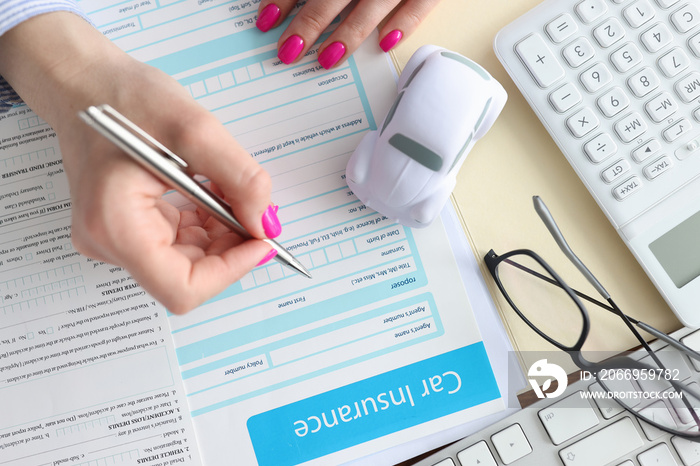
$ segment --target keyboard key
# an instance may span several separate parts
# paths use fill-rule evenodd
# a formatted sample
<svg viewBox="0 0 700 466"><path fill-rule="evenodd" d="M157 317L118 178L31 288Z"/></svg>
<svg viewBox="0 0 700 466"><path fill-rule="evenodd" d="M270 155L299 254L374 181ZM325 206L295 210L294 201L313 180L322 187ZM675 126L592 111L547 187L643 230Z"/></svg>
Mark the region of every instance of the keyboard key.
<svg viewBox="0 0 700 466"><path fill-rule="evenodd" d="M620 201L625 199L631 195L639 191L643 186L641 181L638 176L634 176L613 189L613 194L616 199Z"/></svg>
<svg viewBox="0 0 700 466"><path fill-rule="evenodd" d="M565 466L582 466L605 465L635 450L643 445L643 441L630 418L626 417L606 427L575 443L559 452L560 457Z"/></svg>
<svg viewBox="0 0 700 466"><path fill-rule="evenodd" d="M662 132L665 141L672 142L685 135L691 131L692 125L687 119L682 119L677 122Z"/></svg>
<svg viewBox="0 0 700 466"><path fill-rule="evenodd" d="M700 96L700 73L694 72L679 80L674 86L677 94L684 102L688 103L694 100Z"/></svg>
<svg viewBox="0 0 700 466"><path fill-rule="evenodd" d="M582 100L581 95L576 86L571 83L568 83L552 92L549 97L549 100L554 109L560 113L564 113L572 108Z"/></svg>
<svg viewBox="0 0 700 466"><path fill-rule="evenodd" d="M615 18L611 18L593 30L593 35L600 46L605 48L609 47L620 40L625 36L625 31L621 23Z"/></svg>
<svg viewBox="0 0 700 466"><path fill-rule="evenodd" d="M575 8L576 12L583 22L589 23L599 18L607 12L607 6L603 0L585 0L577 4Z"/></svg>
<svg viewBox="0 0 700 466"><path fill-rule="evenodd" d="M603 114L609 118L618 114L629 106L630 101L625 92L620 87L615 87L598 99L597 104Z"/></svg>
<svg viewBox="0 0 700 466"><path fill-rule="evenodd" d="M583 398L580 390L538 412L538 416L554 444L558 445L595 426L599 423L598 417L587 399Z"/></svg>
<svg viewBox="0 0 700 466"><path fill-rule="evenodd" d="M433 465L434 466L455 466L455 464L451 458L446 458Z"/></svg>
<svg viewBox="0 0 700 466"><path fill-rule="evenodd" d="M700 414L700 400L699 400L692 396L687 396L685 400L678 398L670 398L671 405L678 416L678 419L684 424L689 424L694 421L693 416L685 401L687 401L692 409L696 414ZM696 382L687 385L692 390L697 391L700 387Z"/></svg>
<svg viewBox="0 0 700 466"><path fill-rule="evenodd" d="M614 67L621 73L625 73L642 61L643 56L642 54L636 45L630 42L625 45L610 55L610 60Z"/></svg>
<svg viewBox="0 0 700 466"><path fill-rule="evenodd" d="M686 466L692 466L700 462L700 443L695 442L679 437L672 437L671 441L683 463Z"/></svg>
<svg viewBox="0 0 700 466"><path fill-rule="evenodd" d="M531 453L532 448L521 428L520 424L513 424L507 428L493 435L491 439L503 463L507 465Z"/></svg>
<svg viewBox="0 0 700 466"><path fill-rule="evenodd" d="M639 137L646 132L648 128L647 124L642 117L637 113L635 112L628 115L616 123L614 127L618 136L623 142L628 143Z"/></svg>
<svg viewBox="0 0 700 466"><path fill-rule="evenodd" d="M548 87L563 78L565 74L564 70L557 60L540 35L534 34L519 42L516 46L516 51L519 56L540 87L544 88Z"/></svg>
<svg viewBox="0 0 700 466"><path fill-rule="evenodd" d="M613 165L604 170L601 174L602 177L606 183L611 183L620 179L631 169L631 167L628 161L624 159L619 160ZM613 403L618 404L614 401L613 399Z"/></svg>
<svg viewBox="0 0 700 466"><path fill-rule="evenodd" d="M671 95L667 92L663 92L648 102L645 106L646 111L653 121L658 122L665 120L672 115L678 110L678 105Z"/></svg>
<svg viewBox="0 0 700 466"><path fill-rule="evenodd" d="M654 179L663 173L664 173L672 167L672 163L671 159L667 156L663 156L645 167L643 171L646 178L650 180Z"/></svg>
<svg viewBox="0 0 700 466"><path fill-rule="evenodd" d="M678 32L685 33L692 29L700 23L700 9L695 4L687 4L679 10L673 13L670 17L671 22Z"/></svg>
<svg viewBox="0 0 700 466"><path fill-rule="evenodd" d="M660 86L660 80L655 72L650 68L644 68L636 73L628 79L628 86L635 96L642 97L648 94Z"/></svg>
<svg viewBox="0 0 700 466"><path fill-rule="evenodd" d="M457 453L457 458L462 466L498 466L485 441L481 441Z"/></svg>
<svg viewBox="0 0 700 466"><path fill-rule="evenodd" d="M546 32L552 41L556 43L560 43L573 35L578 29L578 25L568 13L565 13L548 23L545 27Z"/></svg>
<svg viewBox="0 0 700 466"><path fill-rule="evenodd" d="M639 0L623 11L623 16L631 27L638 28L655 17L655 11L652 5L646 0Z"/></svg>
<svg viewBox="0 0 700 466"><path fill-rule="evenodd" d="M589 133L599 126L599 121L595 113L589 108L585 107L567 120L567 125L571 132L575 137L580 138Z"/></svg>
<svg viewBox="0 0 700 466"><path fill-rule="evenodd" d="M669 410L662 401L658 401L643 409L640 412L644 417L658 423L658 424L672 428L676 428L677 425L670 413ZM639 422L647 438L652 441L664 435L666 432L646 422Z"/></svg>
<svg viewBox="0 0 700 466"><path fill-rule="evenodd" d="M673 36L669 28L663 23L658 23L645 32L640 36L640 40L649 53L654 53L660 50L673 41Z"/></svg>
<svg viewBox="0 0 700 466"><path fill-rule="evenodd" d="M604 396L594 397L594 401L605 419L610 419L626 410L617 402L613 399ZM596 382L589 387L589 391L602 394L607 392Z"/></svg>
<svg viewBox="0 0 700 466"><path fill-rule="evenodd" d="M681 48L675 48L660 58L658 62L658 65L662 72L669 78L677 75L690 66L690 60L686 53Z"/></svg>
<svg viewBox="0 0 700 466"><path fill-rule="evenodd" d="M637 456L640 466L657 466L661 465L666 466L677 466L678 463L675 460L668 447L665 443L662 443L642 453Z"/></svg>
<svg viewBox="0 0 700 466"><path fill-rule="evenodd" d="M617 153L617 145L608 134L602 133L584 145L584 151L592 163L599 163L604 160Z"/></svg>
<svg viewBox="0 0 700 466"><path fill-rule="evenodd" d="M581 82L588 92L595 93L610 82L612 81L613 77L608 68L602 63L598 63L582 73L579 78Z"/></svg>
<svg viewBox="0 0 700 466"><path fill-rule="evenodd" d="M562 53L566 61L572 68L576 68L580 66L591 59L595 56L595 50L591 43L584 37L580 37L563 49Z"/></svg>
<svg viewBox="0 0 700 466"><path fill-rule="evenodd" d="M696 331L684 337L680 340L683 344L696 351L700 351L700 331ZM693 366L696 371L700 371L700 362L692 358L690 360Z"/></svg>
<svg viewBox="0 0 700 466"><path fill-rule="evenodd" d="M632 151L631 155L634 160L639 163L654 155L661 150L662 147L658 140L654 139L651 139L641 146Z"/></svg>

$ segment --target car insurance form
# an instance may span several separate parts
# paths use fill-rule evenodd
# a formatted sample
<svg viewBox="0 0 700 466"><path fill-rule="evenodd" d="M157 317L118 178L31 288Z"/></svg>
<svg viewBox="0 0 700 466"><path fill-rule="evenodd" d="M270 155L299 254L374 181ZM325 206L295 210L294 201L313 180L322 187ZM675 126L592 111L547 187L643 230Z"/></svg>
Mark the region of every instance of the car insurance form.
<svg viewBox="0 0 700 466"><path fill-rule="evenodd" d="M54 133L24 106L16 109L0 123L3 136L0 161L22 156L0 178L0 246L13 252L0 251L0 281L23 290L33 283L44 301L38 322L34 311L7 311L15 330L0 329L0 412L10 408L16 418L10 423L0 414L0 448L26 455L34 450L21 444L12 446L15 429L30 429L32 422L46 429L50 402L30 406L31 416L24 413L21 382L33 388L32 404L52 391L52 378L61 376L74 385L63 387L60 396L68 399L71 389L105 377L105 385L91 398L100 419L121 403L130 415L117 414L95 427L112 452L130 436L143 438L120 448L134 450L133 457L119 457L124 464L166 465L195 460L190 429L193 424L203 465L337 464L361 458L501 410L504 406L441 221L424 230L406 229L361 204L346 185L344 174L347 159L368 129L376 129L397 93L392 71L374 36L344 63L328 72L318 65L315 45L300 61L288 66L276 59L277 41L287 23L265 34L255 29L258 1L202 0L83 0L78 2L105 35L134 57L170 73L203 106L212 112L270 174L284 232L277 240L306 265L314 279L302 278L273 261L257 268L226 291L185 316L170 316L120 269L80 257L70 249L70 202ZM80 335L40 354L70 348L95 351L81 366L10 381L33 371L12 366L33 360L35 349L3 357L3 339L25 337L25 345L9 342L7 348L30 347L29 332L36 341L53 341L64 335ZM82 422L78 415L92 407L69 404L60 408L71 426ZM161 431L136 429L164 417L182 423ZM4 406L5 383L17 391L17 403ZM192 208L176 193L165 197L183 209ZM0 306L12 306L18 298L9 291ZM48 356L40 367L61 367ZM187 403L191 414L169 410ZM161 453L184 450L171 461ZM14 277L38 275L17 285ZM63 366L78 358L60 355ZM135 332L134 340L118 338ZM128 117L130 109L116 109ZM82 464L78 458L66 464Z"/></svg>

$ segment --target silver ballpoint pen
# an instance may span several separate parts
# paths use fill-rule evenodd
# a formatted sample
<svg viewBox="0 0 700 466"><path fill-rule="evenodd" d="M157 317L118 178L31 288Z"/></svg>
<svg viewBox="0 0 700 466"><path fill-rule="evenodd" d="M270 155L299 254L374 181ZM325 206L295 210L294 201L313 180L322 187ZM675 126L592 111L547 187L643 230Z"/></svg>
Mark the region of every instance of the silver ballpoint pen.
<svg viewBox="0 0 700 466"><path fill-rule="evenodd" d="M79 112L79 116L87 123L129 155L140 164L167 185L179 192L242 237L248 239L253 238L236 219L230 206L222 199L192 177L188 172L188 164L132 122L108 105L92 106L84 111ZM277 261L302 275L311 278L309 271L288 251L273 239L262 239L278 252L274 257Z"/></svg>

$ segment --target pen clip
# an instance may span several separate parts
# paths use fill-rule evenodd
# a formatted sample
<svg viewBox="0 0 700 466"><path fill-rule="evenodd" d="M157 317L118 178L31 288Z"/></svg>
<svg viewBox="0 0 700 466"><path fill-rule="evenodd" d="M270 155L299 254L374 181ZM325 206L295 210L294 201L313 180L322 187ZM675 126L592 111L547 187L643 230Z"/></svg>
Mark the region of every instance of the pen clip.
<svg viewBox="0 0 700 466"><path fill-rule="evenodd" d="M93 122L97 122L92 113L97 112L109 118L136 137L153 148L157 152L170 161L182 171L189 174L189 165L181 158L175 154L147 133L133 123L109 105L105 104L98 106L93 106L87 109L86 112L81 112L81 118L87 116Z"/></svg>

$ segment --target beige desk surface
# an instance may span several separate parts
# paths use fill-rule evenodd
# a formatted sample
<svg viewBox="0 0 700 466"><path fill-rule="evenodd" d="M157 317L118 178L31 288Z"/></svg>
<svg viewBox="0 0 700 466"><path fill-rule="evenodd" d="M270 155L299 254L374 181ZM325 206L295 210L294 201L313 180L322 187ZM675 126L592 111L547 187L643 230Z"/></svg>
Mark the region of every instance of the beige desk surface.
<svg viewBox="0 0 700 466"><path fill-rule="evenodd" d="M532 195L539 195L545 201L574 251L601 282L624 312L664 331L679 329L680 324L579 179L517 89L494 54L492 43L498 30L537 4L539 0L443 0L414 35L406 39L395 51L395 60L401 68L417 48L424 44L434 44L459 52L485 67L507 90L509 99L504 111L487 135L478 142L467 158L459 174L454 200L507 330L517 348L523 351L552 349L546 342L532 332L515 314L501 297L481 259L492 248L499 254L518 248L529 248L539 253L571 285L598 297L558 249L532 207ZM637 345L618 317L589 305L592 327L585 349L620 351ZM522 363L531 362L525 352Z"/></svg>

